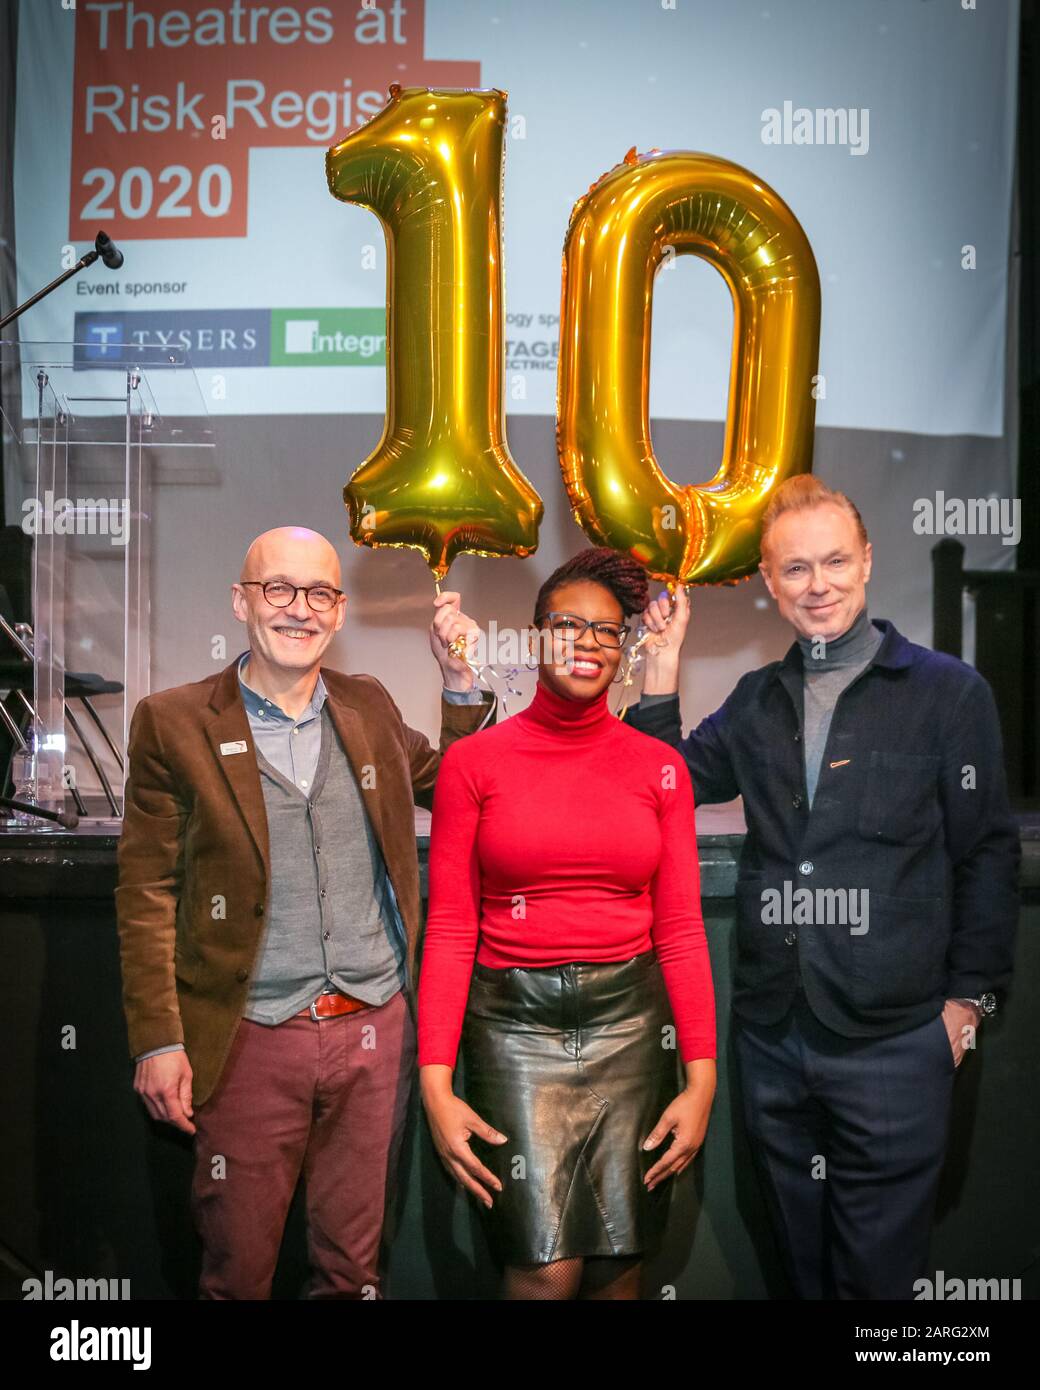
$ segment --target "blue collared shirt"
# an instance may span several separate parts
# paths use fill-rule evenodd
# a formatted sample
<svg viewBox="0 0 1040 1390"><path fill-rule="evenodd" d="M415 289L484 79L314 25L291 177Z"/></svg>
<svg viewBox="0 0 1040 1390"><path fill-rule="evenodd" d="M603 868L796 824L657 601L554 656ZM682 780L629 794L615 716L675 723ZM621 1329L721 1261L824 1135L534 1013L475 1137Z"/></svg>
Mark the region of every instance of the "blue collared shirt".
<svg viewBox="0 0 1040 1390"><path fill-rule="evenodd" d="M256 747L281 774L308 795L320 753L321 735L321 711L327 697L327 689L319 672L312 699L298 717L294 718L283 711L276 703L260 694L247 684L242 673L250 654L248 650L238 660L238 671L241 693Z"/></svg>

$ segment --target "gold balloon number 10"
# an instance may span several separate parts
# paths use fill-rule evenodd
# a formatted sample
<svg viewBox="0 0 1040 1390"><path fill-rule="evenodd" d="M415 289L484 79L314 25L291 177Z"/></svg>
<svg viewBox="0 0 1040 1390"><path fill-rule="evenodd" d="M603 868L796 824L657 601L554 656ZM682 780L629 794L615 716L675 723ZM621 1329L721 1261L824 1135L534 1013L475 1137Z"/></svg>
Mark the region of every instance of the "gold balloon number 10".
<svg viewBox="0 0 1040 1390"><path fill-rule="evenodd" d="M656 577L686 584L736 581L757 565L760 519L776 484L811 467L820 317L819 277L808 239L787 204L755 175L723 159L692 152L631 152L583 195L573 210L564 243L557 406L557 450L573 514L592 541L631 553ZM373 210L384 226L387 250L387 408L383 439L343 489L355 542L419 548L439 580L459 552L524 556L535 550L543 503L508 452L503 409L503 276L501 219L506 93L403 89L394 85L385 109L327 153L327 176L334 197ZM717 267L732 292L735 323L727 422L721 466L709 483L682 487L662 472L652 448L649 413L651 314L655 273L670 255L698 255Z"/></svg>

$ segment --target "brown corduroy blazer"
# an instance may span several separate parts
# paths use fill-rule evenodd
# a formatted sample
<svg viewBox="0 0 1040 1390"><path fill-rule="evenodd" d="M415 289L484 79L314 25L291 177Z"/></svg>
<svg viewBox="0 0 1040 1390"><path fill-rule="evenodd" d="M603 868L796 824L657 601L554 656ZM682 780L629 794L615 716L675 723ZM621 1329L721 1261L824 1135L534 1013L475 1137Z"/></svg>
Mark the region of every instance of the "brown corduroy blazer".
<svg viewBox="0 0 1040 1390"><path fill-rule="evenodd" d="M264 927L270 866L267 821L254 743L240 692L237 659L217 675L148 696L138 704L132 720L116 902L125 1009L131 1057L171 1043L183 1042L193 1071L193 1104L201 1105L215 1089L241 1019ZM441 754L452 742L477 728L487 711L488 695L480 706L443 703L440 752L422 734L408 727L386 689L373 676L344 674L322 668L330 715L357 778L373 829L381 848L406 931L409 987L414 987L414 958L421 909L413 804L430 807ZM244 744L245 752L221 752L221 745Z"/></svg>

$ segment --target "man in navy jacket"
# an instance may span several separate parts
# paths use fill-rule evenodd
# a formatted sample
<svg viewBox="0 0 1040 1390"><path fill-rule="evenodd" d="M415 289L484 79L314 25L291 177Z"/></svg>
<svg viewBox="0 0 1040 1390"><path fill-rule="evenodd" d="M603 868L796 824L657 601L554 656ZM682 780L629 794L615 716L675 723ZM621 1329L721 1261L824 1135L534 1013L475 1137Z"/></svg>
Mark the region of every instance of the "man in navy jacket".
<svg viewBox="0 0 1040 1390"><path fill-rule="evenodd" d="M723 705L683 739L677 693L679 654L690 606L681 589L671 618L666 600L650 605L644 620L659 636L649 644L643 699L628 715L633 726L680 748L689 766L698 804L743 798L747 828L737 881L737 962L733 1002L745 1116L770 1212L792 1281L799 1297L909 1298L926 1265L937 1188L945 1151L953 1080L983 1018L996 1009L1010 981L1017 907L1018 834L1008 803L997 712L988 683L965 663L909 642L888 622L868 620L865 593L872 551L856 507L809 475L780 486L763 520L761 573L797 639L783 660L744 675Z"/></svg>

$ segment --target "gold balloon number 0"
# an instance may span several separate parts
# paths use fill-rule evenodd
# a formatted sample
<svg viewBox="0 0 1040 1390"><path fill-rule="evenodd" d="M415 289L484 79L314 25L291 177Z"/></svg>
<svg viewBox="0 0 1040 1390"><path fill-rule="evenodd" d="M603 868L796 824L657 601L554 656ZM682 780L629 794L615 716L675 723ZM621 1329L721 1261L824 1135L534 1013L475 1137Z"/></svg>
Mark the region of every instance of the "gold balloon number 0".
<svg viewBox="0 0 1040 1390"><path fill-rule="evenodd" d="M564 245L556 443L574 518L594 542L629 552L657 578L684 583L732 582L749 574L757 563L760 518L773 488L784 478L811 468L820 318L819 276L807 238L786 203L754 174L722 159L693 152L631 153L589 189L572 211ZM508 452L503 406L502 349L503 281L501 215L506 96L500 91L439 91L393 87L383 112L327 152L327 177L334 197L368 208L382 220L387 246L387 411L382 440L344 487L353 538L358 544L418 547L439 580L462 550L487 555L528 555L535 549L543 504ZM708 483L681 487L662 472L653 450L648 417L653 278L670 255L698 255L717 267L733 293L734 327L728 414L721 467Z"/></svg>

